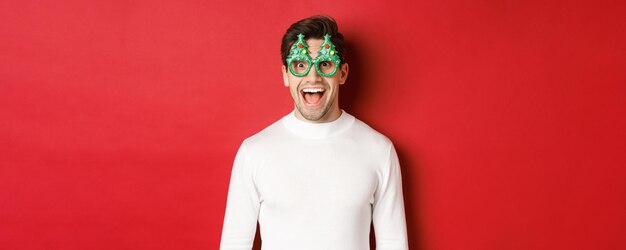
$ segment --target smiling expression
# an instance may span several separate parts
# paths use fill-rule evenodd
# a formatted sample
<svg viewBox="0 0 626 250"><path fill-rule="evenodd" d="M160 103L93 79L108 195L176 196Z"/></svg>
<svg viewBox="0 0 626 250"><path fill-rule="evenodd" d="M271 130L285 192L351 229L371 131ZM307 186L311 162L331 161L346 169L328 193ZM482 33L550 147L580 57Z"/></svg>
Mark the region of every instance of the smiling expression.
<svg viewBox="0 0 626 250"><path fill-rule="evenodd" d="M310 70L307 75L301 77L293 76L285 66L282 66L284 85L289 88L295 105L295 114L297 118L311 122L320 123L333 121L338 118L341 114L338 104L338 96L339 86L345 83L348 73L348 63L343 63L335 75L327 77L320 76L316 70ZM324 39L306 39L306 43L311 57L316 59Z"/></svg>

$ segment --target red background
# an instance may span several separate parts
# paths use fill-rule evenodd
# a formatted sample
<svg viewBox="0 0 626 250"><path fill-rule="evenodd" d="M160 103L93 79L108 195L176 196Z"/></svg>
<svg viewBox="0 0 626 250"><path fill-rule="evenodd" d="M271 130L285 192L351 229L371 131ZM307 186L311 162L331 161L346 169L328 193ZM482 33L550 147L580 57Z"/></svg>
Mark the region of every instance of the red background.
<svg viewBox="0 0 626 250"><path fill-rule="evenodd" d="M398 149L402 165L411 249L626 249L626 159L626 69L626 21L623 1L404 1L353 1L345 4L326 1L34 1L3 0L0 9L0 249L218 249L232 161L240 142L291 111L292 101L281 80L279 43L284 30L294 21L320 12L335 16L349 45L351 73L340 98L343 108L391 138Z"/></svg>

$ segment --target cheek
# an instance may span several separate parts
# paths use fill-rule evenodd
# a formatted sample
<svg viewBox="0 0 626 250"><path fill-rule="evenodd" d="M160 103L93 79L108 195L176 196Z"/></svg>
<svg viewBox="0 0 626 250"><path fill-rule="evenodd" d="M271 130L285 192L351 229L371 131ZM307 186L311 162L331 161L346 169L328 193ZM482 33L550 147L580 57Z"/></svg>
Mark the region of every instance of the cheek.
<svg viewBox="0 0 626 250"><path fill-rule="evenodd" d="M337 92L337 88L338 89L340 84L339 83L339 79L335 78L331 78L333 79L328 79L327 84L333 88L335 92L336 90Z"/></svg>
<svg viewBox="0 0 626 250"><path fill-rule="evenodd" d="M298 84L300 83L301 79L291 75L289 75L287 79L288 80L289 88L297 88Z"/></svg>
<svg viewBox="0 0 626 250"><path fill-rule="evenodd" d="M290 79L289 84L289 88L292 95L297 96L298 94L298 83L299 83L297 79Z"/></svg>

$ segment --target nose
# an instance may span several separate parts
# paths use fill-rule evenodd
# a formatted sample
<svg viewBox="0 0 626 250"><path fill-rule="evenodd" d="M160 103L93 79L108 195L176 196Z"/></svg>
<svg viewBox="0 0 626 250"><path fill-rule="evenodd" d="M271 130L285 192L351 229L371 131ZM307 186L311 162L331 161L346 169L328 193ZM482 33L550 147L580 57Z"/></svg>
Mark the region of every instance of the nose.
<svg viewBox="0 0 626 250"><path fill-rule="evenodd" d="M321 76L320 76L315 68L315 66L313 66L310 70L308 74L304 77L307 77L305 78L307 82L317 82L321 81Z"/></svg>

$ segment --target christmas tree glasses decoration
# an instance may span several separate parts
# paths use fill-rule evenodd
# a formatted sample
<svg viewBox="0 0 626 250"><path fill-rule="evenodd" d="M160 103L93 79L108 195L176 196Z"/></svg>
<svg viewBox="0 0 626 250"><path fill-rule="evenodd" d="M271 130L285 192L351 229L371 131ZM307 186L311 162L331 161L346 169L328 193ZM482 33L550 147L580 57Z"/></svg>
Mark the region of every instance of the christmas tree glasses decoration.
<svg viewBox="0 0 626 250"><path fill-rule="evenodd" d="M316 58L312 59L308 50L308 47L305 42L303 34L298 34L298 40L294 44L287 59L287 63L290 73L297 77L307 76L313 64L318 74L324 77L330 77L336 74L341 61L333 43L330 41L330 35L326 34L323 42Z"/></svg>

